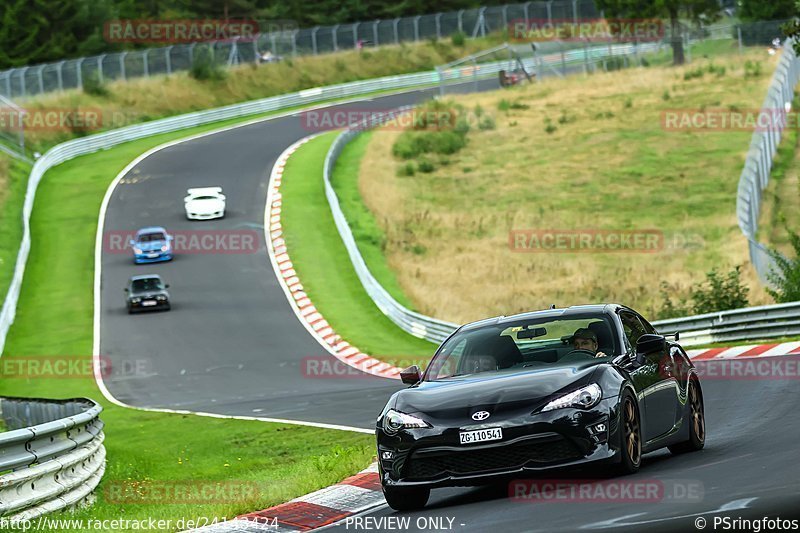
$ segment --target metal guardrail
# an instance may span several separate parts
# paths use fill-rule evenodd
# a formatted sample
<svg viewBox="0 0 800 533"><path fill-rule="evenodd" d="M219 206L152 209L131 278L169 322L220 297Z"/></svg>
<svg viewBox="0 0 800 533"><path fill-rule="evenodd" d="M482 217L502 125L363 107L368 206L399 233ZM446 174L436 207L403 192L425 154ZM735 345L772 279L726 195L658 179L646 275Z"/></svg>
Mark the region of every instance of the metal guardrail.
<svg viewBox="0 0 800 533"><path fill-rule="evenodd" d="M1 398L0 413L7 431L0 433L0 516L13 524L33 519L50 512L79 505L89 499L105 471L105 456L103 424L99 417L102 407L90 399L51 400L14 398Z"/></svg>
<svg viewBox="0 0 800 533"><path fill-rule="evenodd" d="M800 301L779 304L746 308L705 314L682 318L657 321L652 324L658 331L668 333L681 332L680 343L687 346L727 342L767 339L800 335Z"/></svg>
<svg viewBox="0 0 800 533"><path fill-rule="evenodd" d="M748 241L750 259L763 284L771 285L770 279L775 263L768 248L757 240L758 225L763 191L768 186L775 155L787 122L787 116L794 98L794 92L800 78L800 61L796 55L791 41L787 39L783 46L780 60L772 78L768 92L759 114L768 120L768 126L754 130L744 167L738 184L736 213L739 227Z"/></svg>

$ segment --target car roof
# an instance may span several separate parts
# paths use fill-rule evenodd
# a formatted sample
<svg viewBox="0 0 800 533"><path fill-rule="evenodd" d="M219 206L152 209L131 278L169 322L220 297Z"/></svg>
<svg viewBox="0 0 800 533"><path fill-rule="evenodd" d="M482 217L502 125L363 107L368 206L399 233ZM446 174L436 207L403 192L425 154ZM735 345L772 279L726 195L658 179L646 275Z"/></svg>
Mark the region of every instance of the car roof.
<svg viewBox="0 0 800 533"><path fill-rule="evenodd" d="M166 232L165 228L158 226L152 226L150 227L146 227L142 228L137 231L137 235L139 235L147 233L152 233L159 232L166 233Z"/></svg>
<svg viewBox="0 0 800 533"><path fill-rule="evenodd" d="M222 187L215 187L191 188L187 190L187 194L191 196L205 195L207 194L211 195L218 194L222 194Z"/></svg>
<svg viewBox="0 0 800 533"><path fill-rule="evenodd" d="M619 304L607 303L596 304L578 305L565 308L549 309L525 312L509 316L499 316L481 320L463 325L461 329L471 329L488 325L509 323L527 319L551 318L555 319L572 315L581 315L589 313L611 313L621 308L629 309L627 307Z"/></svg>
<svg viewBox="0 0 800 533"><path fill-rule="evenodd" d="M132 276L130 279L131 282L134 281L146 279L151 279L156 278L160 280L162 280L160 276L156 274L144 274L146 275L142 275Z"/></svg>

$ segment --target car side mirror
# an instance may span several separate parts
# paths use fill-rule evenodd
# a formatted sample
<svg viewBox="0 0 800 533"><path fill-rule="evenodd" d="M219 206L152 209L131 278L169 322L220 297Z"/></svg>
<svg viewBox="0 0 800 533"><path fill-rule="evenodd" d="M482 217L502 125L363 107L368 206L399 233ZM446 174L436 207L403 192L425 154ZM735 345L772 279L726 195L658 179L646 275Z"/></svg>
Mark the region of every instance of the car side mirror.
<svg viewBox="0 0 800 533"><path fill-rule="evenodd" d="M135 240L131 239L130 241L129 239L129 244L132 246L136 245L135 244Z"/></svg>
<svg viewBox="0 0 800 533"><path fill-rule="evenodd" d="M644 334L637 340L636 347L636 356L637 362L642 363L645 355L658 352L664 352L666 349L666 340L664 336L655 334Z"/></svg>
<svg viewBox="0 0 800 533"><path fill-rule="evenodd" d="M165 284L165 288L169 288L170 286L170 284Z"/></svg>
<svg viewBox="0 0 800 533"><path fill-rule="evenodd" d="M406 384L411 385L417 384L421 379L420 369L417 365L413 365L405 369L400 372L400 376L402 383Z"/></svg>
<svg viewBox="0 0 800 533"><path fill-rule="evenodd" d="M124 289L124 292L129 292L129 290L126 286Z"/></svg>

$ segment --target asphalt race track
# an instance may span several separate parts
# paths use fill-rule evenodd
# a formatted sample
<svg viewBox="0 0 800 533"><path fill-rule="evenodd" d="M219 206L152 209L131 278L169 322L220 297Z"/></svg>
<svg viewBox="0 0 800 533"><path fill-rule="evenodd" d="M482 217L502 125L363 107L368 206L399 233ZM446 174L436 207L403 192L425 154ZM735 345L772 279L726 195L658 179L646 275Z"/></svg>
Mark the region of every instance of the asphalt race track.
<svg viewBox="0 0 800 533"><path fill-rule="evenodd" d="M665 487L656 498L624 502L608 501L572 501L549 494L551 501L534 497L526 501L509 500L509 482L501 482L483 488L449 488L433 490L427 508L417 513L398 513L385 506L364 515L377 520L383 517L411 517L409 531L430 531L430 527L416 527L419 517L453 519L451 531L541 532L608 531L698 531L694 521L701 517L707 520L705 531L716 531L711 525L714 517L759 519L766 516L788 519L800 517L800 464L797 444L800 440L800 390L796 379L708 380L703 381L707 430L706 448L699 452L674 457L666 449L644 456L641 470L635 476L602 478L602 471L592 470L552 472L538 476L540 480L588 480L600 478L605 482L641 482L641 486ZM328 530L347 531L345 523ZM351 523L348 531L364 531Z"/></svg>
<svg viewBox="0 0 800 533"><path fill-rule="evenodd" d="M303 358L328 358L334 360L306 331L292 311L272 269L265 247L263 224L269 174L277 158L290 145L314 132L299 117L289 116L242 127L176 145L153 154L136 165L117 185L109 202L104 225L104 241L149 225L162 225L169 231L242 230L258 237L257 253L214 253L177 255L172 262L134 266L131 251L105 244L102 255L100 351L114 370L103 380L113 397L129 405L316 422L370 429L389 395L399 386L399 382L381 378L311 378L304 375ZM131 275L158 273L170 284L172 311L128 315L124 305L124 286ZM183 198L188 187L221 186L228 199L225 219L212 221L189 221L184 216ZM368 100L342 108L385 110L417 102L435 94L435 88ZM497 80L481 81L481 88L497 88Z"/></svg>

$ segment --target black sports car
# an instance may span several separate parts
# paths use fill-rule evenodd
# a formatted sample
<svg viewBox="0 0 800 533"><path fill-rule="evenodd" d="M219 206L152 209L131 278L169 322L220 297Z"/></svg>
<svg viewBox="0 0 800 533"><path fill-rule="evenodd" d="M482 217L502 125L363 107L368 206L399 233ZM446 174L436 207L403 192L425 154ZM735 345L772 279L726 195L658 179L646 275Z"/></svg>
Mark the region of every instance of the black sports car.
<svg viewBox="0 0 800 533"><path fill-rule="evenodd" d="M640 468L642 454L667 446L674 453L703 449L705 437L702 391L696 369L681 346L659 334L642 316L626 306L610 304L570 307L488 319L462 326L440 346L423 375L415 365L401 373L402 381L413 386L393 394L378 419L376 432L381 482L388 505L399 511L424 507L432 487L481 484L493 478L550 468L588 463L607 463L622 473L632 473Z"/></svg>
<svg viewBox="0 0 800 533"><path fill-rule="evenodd" d="M126 293L126 305L129 313L150 310L170 310L171 306L170 301L170 296L168 291L169 285L164 283L160 276L156 275L142 275L131 277L128 284L124 290Z"/></svg>

